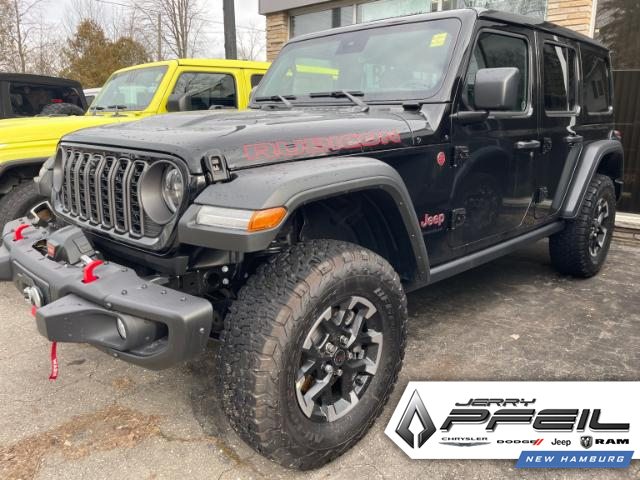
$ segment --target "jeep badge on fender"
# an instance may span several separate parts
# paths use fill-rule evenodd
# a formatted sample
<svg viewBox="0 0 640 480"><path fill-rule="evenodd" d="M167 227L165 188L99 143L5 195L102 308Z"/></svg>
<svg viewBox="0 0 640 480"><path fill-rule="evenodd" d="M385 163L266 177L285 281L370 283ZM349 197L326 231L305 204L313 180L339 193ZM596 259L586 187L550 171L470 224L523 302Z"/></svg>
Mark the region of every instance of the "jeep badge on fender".
<svg viewBox="0 0 640 480"><path fill-rule="evenodd" d="M221 342L216 365L220 379L222 404L236 433L257 451L280 464L299 469L314 469L336 458L360 440L381 413L397 380L403 359L408 318L406 294L548 237L552 263L561 272L581 277L595 276L607 259L622 182L622 145L614 130L611 99L608 51L589 37L550 24L493 11L467 8L361 24L295 37L288 42L252 94L248 111L193 111L149 117L135 122L79 130L64 137L39 174L38 189L48 197L52 212L35 223L26 217L6 225L0 255L0 278L40 294L34 312L39 332L53 342L88 342L118 359L152 369L167 368L201 354L212 336ZM477 451L489 446L461 432L443 441L448 451L465 446ZM422 412L425 431L414 437L405 421L400 427L403 443L422 443L434 430ZM502 430L510 415L494 416L490 420ZM526 418L538 419L546 414L519 407ZM469 422L487 415L487 408L475 407ZM586 86L597 82L602 91L596 100ZM454 425L462 419L454 411L448 421ZM55 257L47 256L47 245L55 246ZM595 409L588 422L599 425ZM192 102L210 98L198 92Z"/></svg>

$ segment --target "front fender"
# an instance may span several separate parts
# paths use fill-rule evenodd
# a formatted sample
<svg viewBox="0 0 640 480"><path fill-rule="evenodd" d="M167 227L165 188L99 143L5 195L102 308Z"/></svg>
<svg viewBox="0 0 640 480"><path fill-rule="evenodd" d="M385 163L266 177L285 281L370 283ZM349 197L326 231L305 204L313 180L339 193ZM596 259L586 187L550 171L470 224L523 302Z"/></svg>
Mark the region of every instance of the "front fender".
<svg viewBox="0 0 640 480"><path fill-rule="evenodd" d="M300 161L237 171L232 181L209 186L197 197L194 204L189 207L179 222L179 241L183 243L213 248L244 252L255 252L265 249L277 235L280 227L256 233L210 227L196 224L196 216L201 205L247 210L259 210L282 206L287 208L287 218L299 207L310 202L354 192L371 189L381 189L390 195L406 228L418 266L418 275L424 279L428 277L428 257L415 210L403 180L391 166L379 160L363 157L335 157Z"/></svg>

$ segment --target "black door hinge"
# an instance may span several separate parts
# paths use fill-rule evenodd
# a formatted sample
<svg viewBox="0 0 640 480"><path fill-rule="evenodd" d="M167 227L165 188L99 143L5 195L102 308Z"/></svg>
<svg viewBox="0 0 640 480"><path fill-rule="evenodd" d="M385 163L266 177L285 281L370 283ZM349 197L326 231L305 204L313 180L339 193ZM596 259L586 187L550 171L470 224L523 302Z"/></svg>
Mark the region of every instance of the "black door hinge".
<svg viewBox="0 0 640 480"><path fill-rule="evenodd" d="M460 208L452 210L450 228L452 231L461 226L465 223L467 214L465 208Z"/></svg>
<svg viewBox="0 0 640 480"><path fill-rule="evenodd" d="M470 151L469 147L463 146L455 146L454 149L453 167L457 167L460 166L470 159Z"/></svg>

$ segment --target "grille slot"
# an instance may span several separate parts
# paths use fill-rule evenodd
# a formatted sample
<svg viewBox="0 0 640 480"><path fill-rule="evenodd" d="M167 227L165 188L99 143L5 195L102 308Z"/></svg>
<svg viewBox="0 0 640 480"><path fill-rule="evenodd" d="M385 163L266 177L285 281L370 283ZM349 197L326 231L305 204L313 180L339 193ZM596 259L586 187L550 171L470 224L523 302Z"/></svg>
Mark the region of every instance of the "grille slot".
<svg viewBox="0 0 640 480"><path fill-rule="evenodd" d="M83 148L65 147L63 161L63 183L59 198L61 211L79 220L121 234L126 234L136 238L146 237L157 238L162 232L163 226L155 223L144 213L140 192L143 175L151 163L145 158L125 158L114 153L94 153Z"/></svg>
<svg viewBox="0 0 640 480"><path fill-rule="evenodd" d="M130 232L134 235L142 235L144 228L144 216L141 205L139 188L142 175L146 168L146 164L140 161L136 161L131 168L130 177L128 183L130 187L128 192L129 196L130 226Z"/></svg>

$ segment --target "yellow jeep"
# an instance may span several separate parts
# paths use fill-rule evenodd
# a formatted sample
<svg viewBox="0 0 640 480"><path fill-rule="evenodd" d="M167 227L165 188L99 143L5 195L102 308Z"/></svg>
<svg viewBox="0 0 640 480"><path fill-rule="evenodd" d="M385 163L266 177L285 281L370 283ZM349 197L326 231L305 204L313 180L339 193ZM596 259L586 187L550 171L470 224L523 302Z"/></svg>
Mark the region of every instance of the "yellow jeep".
<svg viewBox="0 0 640 480"><path fill-rule="evenodd" d="M80 129L113 123L133 121L147 116L176 111L215 109L222 108L243 109L247 106L251 89L257 85L269 66L266 62L219 60L182 59L140 65L119 70L112 74L84 116L44 117L0 120L0 227L10 220L26 214L40 202L33 179L46 159L54 153L58 142L62 136Z"/></svg>

